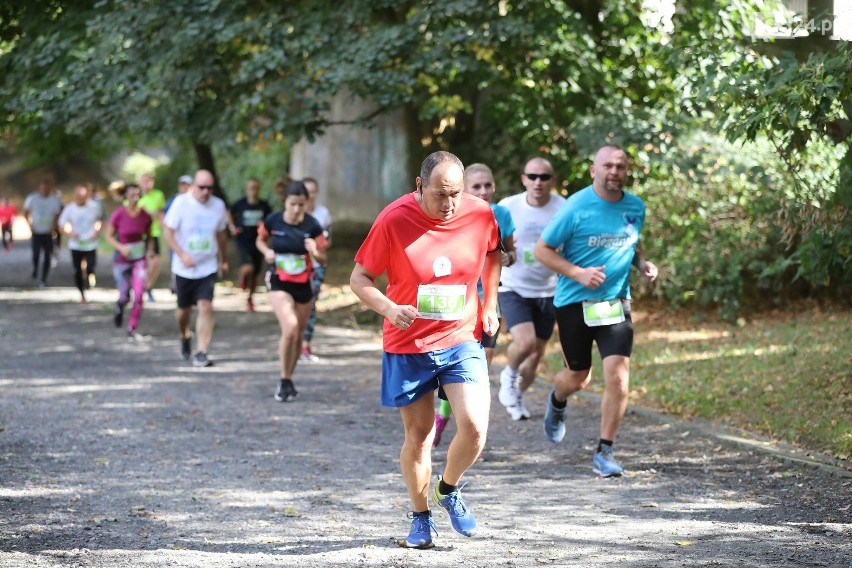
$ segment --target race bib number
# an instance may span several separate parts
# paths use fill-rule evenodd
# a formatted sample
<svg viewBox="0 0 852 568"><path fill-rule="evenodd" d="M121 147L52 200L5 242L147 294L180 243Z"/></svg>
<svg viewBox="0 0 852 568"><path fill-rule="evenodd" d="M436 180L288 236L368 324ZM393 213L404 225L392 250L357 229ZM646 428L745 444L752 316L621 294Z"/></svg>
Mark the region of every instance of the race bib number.
<svg viewBox="0 0 852 568"><path fill-rule="evenodd" d="M256 227L263 216L263 210L246 210L242 212L242 223L244 227Z"/></svg>
<svg viewBox="0 0 852 568"><path fill-rule="evenodd" d="M275 254L275 265L276 269L280 270L286 274L293 275L298 275L304 273L307 269L307 264L305 256L291 253L285 254Z"/></svg>
<svg viewBox="0 0 852 568"><path fill-rule="evenodd" d="M534 245L531 245L523 250L522 254L523 264L527 266L532 266L538 264L538 261L534 255Z"/></svg>
<svg viewBox="0 0 852 568"><path fill-rule="evenodd" d="M590 327L604 326L616 324L625 321L624 307L620 299L604 301L590 300L582 302L584 319L585 323Z"/></svg>
<svg viewBox="0 0 852 568"><path fill-rule="evenodd" d="M187 244L187 249L190 254L196 253L210 253L213 249L213 243L211 237L204 235L193 235L189 240Z"/></svg>
<svg viewBox="0 0 852 568"><path fill-rule="evenodd" d="M127 243L126 245L129 250L127 257L128 260L136 260L144 257L146 249L146 243L143 241L137 241L139 242Z"/></svg>
<svg viewBox="0 0 852 568"><path fill-rule="evenodd" d="M466 285L422 285L418 286L417 305L419 316L425 319L440 320L459 320L463 318L466 298Z"/></svg>
<svg viewBox="0 0 852 568"><path fill-rule="evenodd" d="M86 250L93 249L95 245L94 240L90 239L77 239L77 245L80 250Z"/></svg>

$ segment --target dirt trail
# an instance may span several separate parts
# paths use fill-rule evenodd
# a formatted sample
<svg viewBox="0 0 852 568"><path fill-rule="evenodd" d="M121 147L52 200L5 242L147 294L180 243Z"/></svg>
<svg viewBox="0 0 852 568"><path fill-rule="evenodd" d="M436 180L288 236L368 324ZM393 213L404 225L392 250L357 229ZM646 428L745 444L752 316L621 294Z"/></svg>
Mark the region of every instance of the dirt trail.
<svg viewBox="0 0 852 568"><path fill-rule="evenodd" d="M0 564L9 568L74 566L133 567L494 566L800 566L845 567L852 565L852 477L840 470L799 464L767 451L734 444L697 425L662 419L651 413L630 411L617 442L618 457L630 472L624 478L604 480L592 475L590 460L598 423L597 403L588 397L571 401L566 442L556 446L545 440L541 423L547 387L540 383L526 396L534 418L513 423L493 396L492 421L484 460L470 470L465 496L480 522L480 535L469 539L453 534L443 512L436 512L439 533L434 550L414 551L397 548L393 540L407 535L407 501L396 462L402 431L397 413L378 404L380 342L369 332L320 325L315 345L322 361L298 366L296 379L302 398L288 405L274 402L277 326L262 295L255 315L242 312L242 300L228 289L217 289L218 326L210 353L217 366L199 371L179 359L170 294L158 289L156 303L147 305L140 331L152 337L144 343L129 344L109 320L115 291L96 288L88 306L77 306L71 289L30 290L28 268L0 258L2 271L0 295ZM437 474L446 449L444 444L434 452Z"/></svg>

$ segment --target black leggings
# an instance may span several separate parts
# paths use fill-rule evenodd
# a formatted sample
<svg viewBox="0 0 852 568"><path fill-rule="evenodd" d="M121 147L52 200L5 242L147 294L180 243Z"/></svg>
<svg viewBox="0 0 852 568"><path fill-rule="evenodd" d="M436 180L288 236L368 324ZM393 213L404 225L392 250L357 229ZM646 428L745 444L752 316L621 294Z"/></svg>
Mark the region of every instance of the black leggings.
<svg viewBox="0 0 852 568"><path fill-rule="evenodd" d="M44 234L33 234L31 239L32 253L32 262L33 268L32 277L36 279L40 255L43 250L44 254L42 262L42 268L41 281L45 282L49 273L53 249L53 239L50 233Z"/></svg>
<svg viewBox="0 0 852 568"><path fill-rule="evenodd" d="M86 251L75 250L71 249L72 261L74 272L75 285L81 293L88 288L88 275L95 273L96 257L96 250ZM85 279L83 274L82 263L85 259L86 264Z"/></svg>
<svg viewBox="0 0 852 568"><path fill-rule="evenodd" d="M3 246L8 248L12 246L13 242L12 223L2 224L2 240Z"/></svg>

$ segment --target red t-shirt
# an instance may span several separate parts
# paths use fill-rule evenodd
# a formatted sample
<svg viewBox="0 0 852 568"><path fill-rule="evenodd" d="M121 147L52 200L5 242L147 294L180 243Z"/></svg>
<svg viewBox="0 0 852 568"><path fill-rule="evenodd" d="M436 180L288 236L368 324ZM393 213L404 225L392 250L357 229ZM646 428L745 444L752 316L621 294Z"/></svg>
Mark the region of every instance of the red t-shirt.
<svg viewBox="0 0 852 568"><path fill-rule="evenodd" d="M430 352L454 346L467 341L480 341L482 330L481 306L477 293L477 282L483 269L486 253L497 249L499 242L499 229L491 209L485 201L468 194L462 194L459 206L453 217L447 221L429 218L421 209L412 192L392 202L380 213L354 259L371 273L377 275L387 272L388 285L386 296L397 304L418 307L419 285L462 285L466 287L462 318L457 320L416 319L409 329L401 330L385 319L383 327L383 343L385 352L401 354Z"/></svg>
<svg viewBox="0 0 852 568"><path fill-rule="evenodd" d="M18 213L16 207L10 204L6 206L0 206L0 225L11 225L14 218Z"/></svg>

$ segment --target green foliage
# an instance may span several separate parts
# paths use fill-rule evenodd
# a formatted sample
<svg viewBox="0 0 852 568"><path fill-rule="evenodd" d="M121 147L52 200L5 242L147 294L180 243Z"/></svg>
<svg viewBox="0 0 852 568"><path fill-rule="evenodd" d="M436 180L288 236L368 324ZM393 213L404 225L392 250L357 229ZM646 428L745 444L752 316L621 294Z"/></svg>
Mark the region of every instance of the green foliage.
<svg viewBox="0 0 852 568"><path fill-rule="evenodd" d="M841 459L852 459L852 425L848 412L852 382L849 372L852 337L849 333L852 314L842 310L796 310L797 316L791 316L789 306L764 319L752 321L738 329L711 323L700 325L684 321L670 321L651 330L652 323L646 323L637 340L638 347L631 362L634 369L631 378L634 400L676 415L714 420L817 450Z"/></svg>
<svg viewBox="0 0 852 568"><path fill-rule="evenodd" d="M219 161L221 165L219 169L220 184L231 202L243 197L245 185L249 177L257 178L261 183L261 197L267 200L273 208L282 207L279 197L274 194L274 181L286 175L288 159L288 147L283 144L264 144L246 148L242 145L234 145L226 147L221 151Z"/></svg>
<svg viewBox="0 0 852 568"><path fill-rule="evenodd" d="M656 48L664 38L662 32L644 23L641 2L624 0L600 3L601 11L584 14L562 3L550 3L543 9L530 10L520 45L514 51L503 46L501 61L506 61L507 80L495 82L484 91L488 96L481 112L484 117L481 127L484 134L478 142L493 140L495 146L481 146L488 156L478 156L487 162L501 152L500 144L510 141L509 155L496 161L500 175L510 168L514 178L526 157L538 154L548 156L562 179L562 188L568 193L587 184L589 157L603 143L618 143L634 154L640 149L659 145L660 138L678 129L679 118L670 112L677 106L670 76Z"/></svg>
<svg viewBox="0 0 852 568"><path fill-rule="evenodd" d="M343 9L331 0L296 0L284 3L231 0L28 2L6 1L0 9L0 121L23 141L40 142L59 151L91 141L217 146L224 157L220 179L233 196L252 173L265 180L281 175L285 161L272 157L239 163L242 151L315 137L334 122L329 103L343 93L371 100L375 108L342 122L366 122L385 111L403 109L415 156L440 148L451 149L466 162L479 161L493 165L501 192L515 192L521 163L532 155L545 155L554 163L564 194L588 184L588 157L603 143L620 143L636 161L634 176L659 212L672 210L672 219L658 219L654 246L666 271L658 291L668 299L716 305L731 319L746 299L806 283L809 290L852 290L848 209L852 202L852 153L849 148L852 52L847 44L803 58L771 56L749 36L758 18L770 18L777 2L750 0L697 0L675 15L671 27L650 17L642 0L551 1L547 0L449 0L442 2L353 0ZM721 131L730 139L758 143L760 159L745 165L739 146L712 153L707 140L697 142L702 153L685 151L692 132ZM767 139L784 160L785 168L762 146ZM666 188L675 188L681 199L673 205L666 202Z"/></svg>
<svg viewBox="0 0 852 568"><path fill-rule="evenodd" d="M141 152L134 152L124 160L119 174L122 179L128 182L137 182L142 175L148 173L153 174L159 166L167 162Z"/></svg>
<svg viewBox="0 0 852 568"><path fill-rule="evenodd" d="M841 460L852 460L852 422L848 411L852 389L852 376L849 372L852 349L852 314L848 310L833 308L821 309L797 304L774 311L763 318L743 322L738 328L717 321L697 322L703 314L689 310L643 320L637 326L636 348L631 359L631 403L688 419L699 418L745 430L827 454ZM561 351L557 349L546 357L547 368L557 370L563 367ZM601 380L593 380L589 388L598 392L604 387ZM593 368L600 369L601 359L595 350Z"/></svg>
<svg viewBox="0 0 852 568"><path fill-rule="evenodd" d="M177 193L178 185L178 179L183 175L188 175L193 176L198 167L195 160L195 156L189 148L175 147L165 149L171 159L166 163L162 163L153 171L155 178L156 187L163 191L167 198Z"/></svg>
<svg viewBox="0 0 852 568"><path fill-rule="evenodd" d="M745 302L761 301L761 294L772 292L771 297L777 297L780 280L785 276L785 268L776 266L776 259L785 257L785 249L778 233L775 193L783 181L772 178L763 166L772 156L765 148L761 157L758 145L750 146L750 157L737 157L736 150L712 135L700 135L684 141L659 158L654 172L636 191L648 204L647 236L643 240L645 255L663 268L657 283L657 291L675 306L688 304L718 308L725 320L734 321Z"/></svg>
<svg viewBox="0 0 852 568"><path fill-rule="evenodd" d="M712 134L695 134L674 144L665 153L649 156L648 173L635 191L647 202L649 213L643 245L647 256L663 268L653 290L675 306L692 305L717 308L724 319L733 322L744 308L765 308L804 295L837 296L838 290L849 289L849 254L840 248L850 228L806 222L805 218L815 202L823 202L833 191L837 180L803 186L797 183L769 141L761 140L744 144L731 144ZM824 145L821 149L814 147L810 156L814 161L804 163L799 175L818 179L827 170L836 172L840 154L834 145Z"/></svg>
<svg viewBox="0 0 852 568"><path fill-rule="evenodd" d="M129 133L137 138L210 143L308 138L320 134L330 122L328 100L343 91L373 100L376 110L354 120L365 120L388 109L407 108L417 120L413 136L428 148L450 147L465 159L517 167L527 155L542 153L552 157L569 188L583 185L587 157L603 140L647 140L656 136L646 125L666 123L658 109L674 109L670 78L655 47L662 33L643 24L641 0L612 0L579 5L537 0L454 0L438 3L353 1L342 11L337 2L306 0L273 5L242 0L223 2L216 0L128 3L115 0L99 0L64 9L60 1L48 12L27 3L18 3L16 24L0 26L11 47L0 58L0 92L9 125L50 134L58 129L90 137L102 130ZM608 117L599 134L576 140L574 130L587 126L591 117Z"/></svg>
<svg viewBox="0 0 852 568"><path fill-rule="evenodd" d="M220 147L218 163L219 184L230 202L242 197L245 184L249 177L256 177L261 183L261 197L268 200L273 207L280 206L277 196L273 196L273 185L275 180L285 175L288 152L287 145L280 144L258 144L251 146L240 144L233 144ZM193 175L198 168L192 150L185 147L175 147L167 150L171 158L167 163L161 163L154 171L158 187L164 191L167 196L176 193L178 180L181 175Z"/></svg>
<svg viewBox="0 0 852 568"><path fill-rule="evenodd" d="M826 42L820 38L796 40L799 50L780 52L770 44L759 42L740 42L728 50L717 50L709 39L729 26L724 9L716 15L697 9L680 15L678 22L692 34L680 34L667 60L685 71L676 82L689 97L686 109L696 116L711 114L718 117L720 129L730 141L768 140L783 163L785 172L773 172L776 180L785 179L775 196L778 212L774 220L787 250L777 262L767 267L768 274L793 267L792 280L805 281L815 292L832 290L835 297L847 297L852 290L851 257L852 245L849 210L852 205L852 127L852 46L845 42ZM763 16L770 17L773 3L767 3Z"/></svg>

